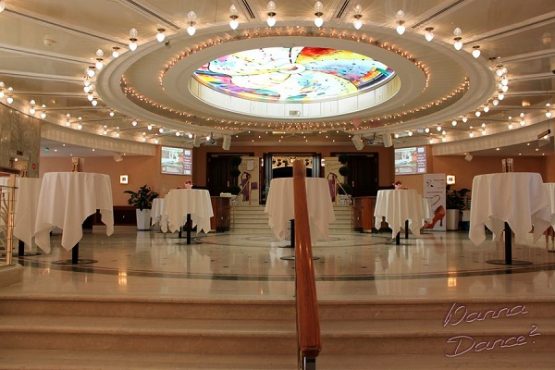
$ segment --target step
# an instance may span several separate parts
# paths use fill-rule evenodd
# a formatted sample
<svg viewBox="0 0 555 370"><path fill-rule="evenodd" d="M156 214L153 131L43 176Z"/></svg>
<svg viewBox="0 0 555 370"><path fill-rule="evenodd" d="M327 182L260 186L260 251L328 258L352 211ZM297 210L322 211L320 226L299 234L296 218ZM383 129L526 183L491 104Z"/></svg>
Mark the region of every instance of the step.
<svg viewBox="0 0 555 370"><path fill-rule="evenodd" d="M290 370L296 367L296 356L270 355L255 354L249 355L227 355L213 354L209 356L198 354L163 352L159 353L153 352L143 353L139 352L115 350L103 351L94 351L90 350L80 351L67 348L62 350L11 349L7 351L0 351L0 369L58 370L99 369L107 370L124 369L146 369L167 370L171 369L204 370L258 370L262 369L275 370Z"/></svg>

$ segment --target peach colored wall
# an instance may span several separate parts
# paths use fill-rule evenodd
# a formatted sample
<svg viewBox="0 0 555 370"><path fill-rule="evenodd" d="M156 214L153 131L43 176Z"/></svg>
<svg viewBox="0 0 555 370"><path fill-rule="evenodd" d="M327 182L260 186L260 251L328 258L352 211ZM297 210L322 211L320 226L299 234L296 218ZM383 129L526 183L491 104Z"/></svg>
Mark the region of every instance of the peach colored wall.
<svg viewBox="0 0 555 370"><path fill-rule="evenodd" d="M545 171L544 182L555 182L555 154L552 154L552 155L545 157L545 167L544 165Z"/></svg>
<svg viewBox="0 0 555 370"><path fill-rule="evenodd" d="M114 205L127 205L128 195L123 193L126 189L136 191L141 186L147 184L155 191L164 196L171 188L183 187L184 182L191 179L191 176L166 175L160 173L160 155L159 150L155 156L125 156L121 162L115 162L112 157L86 157L84 161L83 172L90 172L101 173L110 175L112 183L112 189ZM40 176L46 172L65 171L71 171L72 166L70 157L41 157L40 162ZM120 175L129 175L129 183L126 185L119 184L119 179Z"/></svg>
<svg viewBox="0 0 555 370"><path fill-rule="evenodd" d="M322 157L329 157L333 153L368 153L373 152L379 154L379 186L389 186L393 181L394 176L393 159L393 149L381 147L367 147L361 151L356 151L352 145L347 146L246 146L233 146L230 151L224 151L219 147L209 147L203 146L194 149L193 156L194 160L193 173L193 183L200 185L205 185L206 181L206 162L208 153L239 153L243 154L247 153L251 153L255 156L262 157L264 153L320 153Z"/></svg>

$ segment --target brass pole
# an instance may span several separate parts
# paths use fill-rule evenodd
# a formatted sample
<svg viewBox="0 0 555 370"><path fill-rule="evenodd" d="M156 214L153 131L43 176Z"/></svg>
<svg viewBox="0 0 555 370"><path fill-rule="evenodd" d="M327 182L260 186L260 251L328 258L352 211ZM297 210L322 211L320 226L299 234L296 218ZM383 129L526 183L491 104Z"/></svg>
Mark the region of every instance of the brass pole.
<svg viewBox="0 0 555 370"><path fill-rule="evenodd" d="M7 214L7 224L6 257L6 265L12 265L13 243L14 219L15 190L16 186L16 176L12 174L9 176L8 185L8 191Z"/></svg>

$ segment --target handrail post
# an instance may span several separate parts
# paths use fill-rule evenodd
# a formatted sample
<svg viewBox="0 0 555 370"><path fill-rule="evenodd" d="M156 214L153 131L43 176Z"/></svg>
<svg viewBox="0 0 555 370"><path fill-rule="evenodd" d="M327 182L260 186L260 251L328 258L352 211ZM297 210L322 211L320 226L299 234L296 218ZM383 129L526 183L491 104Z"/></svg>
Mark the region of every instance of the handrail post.
<svg viewBox="0 0 555 370"><path fill-rule="evenodd" d="M319 317L311 242L305 179L305 167L302 161L298 160L293 163L293 182L295 225L295 265L296 313L299 368L303 370L316 370L316 358L321 350Z"/></svg>

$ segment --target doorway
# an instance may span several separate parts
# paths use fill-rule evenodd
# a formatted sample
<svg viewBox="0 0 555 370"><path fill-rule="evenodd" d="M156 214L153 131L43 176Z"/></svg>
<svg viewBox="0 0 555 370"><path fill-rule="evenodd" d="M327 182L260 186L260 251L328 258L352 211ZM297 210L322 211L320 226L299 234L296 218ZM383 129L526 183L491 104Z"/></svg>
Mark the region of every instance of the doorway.
<svg viewBox="0 0 555 370"><path fill-rule="evenodd" d="M370 153L362 155L356 154L348 154L347 166L349 170L347 178L347 182L352 188L352 197L369 196L375 196L379 186L379 182L378 153Z"/></svg>

